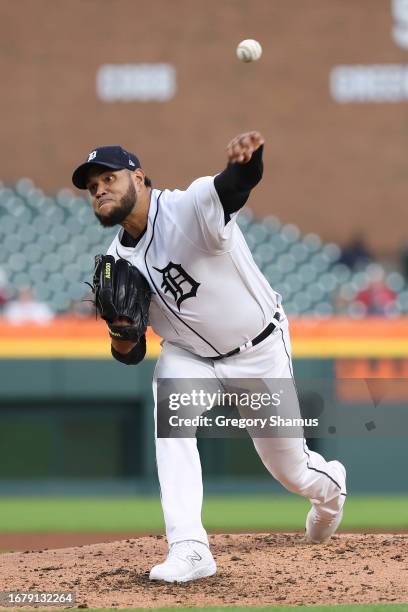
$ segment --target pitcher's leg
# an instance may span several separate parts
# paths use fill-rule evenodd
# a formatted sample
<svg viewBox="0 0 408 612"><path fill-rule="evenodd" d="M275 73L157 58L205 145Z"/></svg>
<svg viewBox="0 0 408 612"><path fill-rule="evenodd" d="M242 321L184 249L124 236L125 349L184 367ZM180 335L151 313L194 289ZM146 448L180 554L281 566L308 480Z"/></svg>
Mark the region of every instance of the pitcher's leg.
<svg viewBox="0 0 408 612"><path fill-rule="evenodd" d="M202 472L196 438L160 438L156 437L156 453L157 467L161 493L161 499L168 542L170 546L176 542L184 540L195 540L208 544L208 538L201 519L201 514L203 495ZM156 367L153 383L153 391L155 403L155 419L157 415L157 378L163 378L175 379L180 378L190 379L214 377L214 373L206 361L194 356L188 352L166 343Z"/></svg>
<svg viewBox="0 0 408 612"><path fill-rule="evenodd" d="M342 508L346 497L345 479L339 471L339 463L335 461L328 462L318 453L309 450L304 440L297 438L254 438L253 443L266 468L286 489L309 499L320 512L329 518L338 514Z"/></svg>
<svg viewBox="0 0 408 612"><path fill-rule="evenodd" d="M319 453L309 450L304 439L298 438L265 438L254 442L257 451L270 473L289 490L308 498L323 519L329 521L334 517L339 517L346 498L345 469L338 461L327 462ZM291 404L287 413L296 418L301 416L295 383L293 379L293 370L291 356L291 345L288 322L284 320L279 331L281 342L276 345L274 351L275 356L280 353L281 371L274 375L286 379L292 392L288 394ZM273 371L270 378L274 377Z"/></svg>
<svg viewBox="0 0 408 612"><path fill-rule="evenodd" d="M269 472L287 489L309 499L312 504L312 508L326 524L320 532L328 533L326 527L330 522L329 530L333 528L332 520L340 522L342 509L346 495L344 467L337 461L327 462L320 454L308 450L301 433L298 438L257 438L255 432L253 440L256 450ZM285 406L281 405L282 416L300 417L298 398L294 384L291 357L291 346L287 319L282 312L279 329L259 345L228 360L222 361L216 366L216 372L219 378L257 378L273 391L280 387L285 390L283 397L289 403Z"/></svg>
<svg viewBox="0 0 408 612"><path fill-rule="evenodd" d="M203 495L202 475L200 459L195 438L190 439L184 438L175 439L165 438L156 438L156 455L162 505L166 530L166 534L169 545L181 540L197 540L208 544L208 538L201 521L201 514Z"/></svg>

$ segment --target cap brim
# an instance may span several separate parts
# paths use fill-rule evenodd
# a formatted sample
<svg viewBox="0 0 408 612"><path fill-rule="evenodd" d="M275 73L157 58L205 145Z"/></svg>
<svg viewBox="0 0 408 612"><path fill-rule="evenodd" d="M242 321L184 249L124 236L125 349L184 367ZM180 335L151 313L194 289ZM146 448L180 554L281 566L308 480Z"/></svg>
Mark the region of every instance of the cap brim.
<svg viewBox="0 0 408 612"><path fill-rule="evenodd" d="M111 164L101 162L97 162L89 161L91 162L86 162L79 166L74 172L72 176L72 184L79 189L86 189L89 171L92 166L98 166L112 169L117 170L123 169L123 166Z"/></svg>

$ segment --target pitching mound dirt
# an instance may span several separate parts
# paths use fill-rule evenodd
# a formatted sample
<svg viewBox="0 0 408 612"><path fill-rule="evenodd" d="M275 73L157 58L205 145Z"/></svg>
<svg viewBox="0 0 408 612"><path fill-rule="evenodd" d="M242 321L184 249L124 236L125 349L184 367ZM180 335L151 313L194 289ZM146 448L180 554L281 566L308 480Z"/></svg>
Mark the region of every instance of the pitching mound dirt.
<svg viewBox="0 0 408 612"><path fill-rule="evenodd" d="M0 556L0 591L74 591L76 595L76 606L101 608L124 607L199 606L303 604L337 603L408 602L408 535L372 534L335 536L327 545L306 545L300 534L237 534L210 536L211 546L218 565L217 576L185 584L169 584L148 581L148 573L151 566L162 561L166 554L166 543L162 535L55 550L7 553Z"/></svg>

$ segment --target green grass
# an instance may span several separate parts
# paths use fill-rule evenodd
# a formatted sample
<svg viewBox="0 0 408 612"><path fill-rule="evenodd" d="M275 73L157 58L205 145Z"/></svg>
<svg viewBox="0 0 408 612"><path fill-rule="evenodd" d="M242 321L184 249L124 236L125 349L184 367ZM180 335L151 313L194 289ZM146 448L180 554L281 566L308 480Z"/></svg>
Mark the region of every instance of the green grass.
<svg viewBox="0 0 408 612"><path fill-rule="evenodd" d="M142 532L159 531L163 529L162 513L158 497L88 498L54 498L50 497L34 498L0 498L0 532L58 531L127 531ZM204 522L208 531L283 530L299 530L303 528L308 502L295 496L253 496L206 497L204 508ZM355 497L350 498L347 502L342 528L346 530L381 529L408 529L408 497Z"/></svg>

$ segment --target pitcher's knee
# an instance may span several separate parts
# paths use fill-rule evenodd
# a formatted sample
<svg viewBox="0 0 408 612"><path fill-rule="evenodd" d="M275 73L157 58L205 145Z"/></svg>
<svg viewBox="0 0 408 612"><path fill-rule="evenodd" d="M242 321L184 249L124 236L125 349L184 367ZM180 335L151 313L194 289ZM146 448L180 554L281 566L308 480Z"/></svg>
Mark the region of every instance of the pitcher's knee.
<svg viewBox="0 0 408 612"><path fill-rule="evenodd" d="M308 457L304 450L303 444L300 440L290 439L286 439L278 440L279 444L272 445L267 438L253 440L256 449L265 466L272 476L289 491L305 497L310 497L314 490L315 481L321 476L316 472L311 472L308 467L307 459Z"/></svg>
<svg viewBox="0 0 408 612"><path fill-rule="evenodd" d="M308 487L305 486L300 480L292 478L284 478L286 477L277 480L289 491L293 493L296 493L302 496L307 496L307 491Z"/></svg>
<svg viewBox="0 0 408 612"><path fill-rule="evenodd" d="M288 491L307 497L310 483L307 482L307 478L305 476L305 467L299 465L298 469L293 469L292 465L290 469L279 469L281 470L274 469L273 474L274 478L280 482Z"/></svg>

